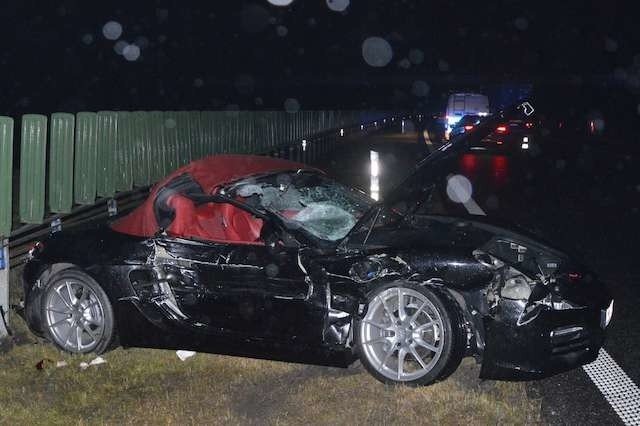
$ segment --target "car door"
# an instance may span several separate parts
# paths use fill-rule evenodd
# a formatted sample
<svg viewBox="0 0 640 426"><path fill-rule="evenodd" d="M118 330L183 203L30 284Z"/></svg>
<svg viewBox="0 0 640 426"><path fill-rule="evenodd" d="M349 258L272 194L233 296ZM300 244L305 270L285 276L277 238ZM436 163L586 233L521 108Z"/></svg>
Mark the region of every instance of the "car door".
<svg viewBox="0 0 640 426"><path fill-rule="evenodd" d="M173 238L165 236L156 241L166 252L168 258L180 260L174 274L180 277L172 287L181 308L192 323L216 333L285 341L310 342L321 339L322 322L324 317L322 306L315 300L318 296L297 259L298 247L268 247L261 241L250 243L222 241L206 241L182 238Z"/></svg>
<svg viewBox="0 0 640 426"><path fill-rule="evenodd" d="M297 249L291 248L275 252L264 245L240 245L232 245L226 259L218 264L207 265L206 284L212 297L207 306L216 323L238 334L281 341L308 342L320 341L323 316L323 308L316 303L317 291L297 263Z"/></svg>

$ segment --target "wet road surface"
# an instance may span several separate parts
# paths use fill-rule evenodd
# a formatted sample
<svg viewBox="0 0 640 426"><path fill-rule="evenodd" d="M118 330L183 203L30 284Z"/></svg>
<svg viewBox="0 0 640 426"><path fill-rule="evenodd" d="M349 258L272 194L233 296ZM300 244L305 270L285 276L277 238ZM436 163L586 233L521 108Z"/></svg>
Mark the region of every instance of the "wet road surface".
<svg viewBox="0 0 640 426"><path fill-rule="evenodd" d="M453 173L467 177L472 184L472 198L487 215L522 224L578 256L609 285L615 300L615 309L605 349L635 384L640 384L640 262L637 248L640 241L640 174L635 165L640 159L640 153L615 146L584 141L577 137L573 140L555 140L533 155L517 155L501 153L473 152L462 156ZM424 134L418 122L416 131L401 132L399 128L346 139L336 153L321 165L326 171L343 181L369 192L371 188L371 151L377 152L380 193L382 197L406 176L417 162L438 145L431 143L428 132ZM543 380L530 382L529 389L531 397L541 398L544 421L553 424L618 424L623 423L582 368ZM630 400L623 403L640 405L640 400Z"/></svg>

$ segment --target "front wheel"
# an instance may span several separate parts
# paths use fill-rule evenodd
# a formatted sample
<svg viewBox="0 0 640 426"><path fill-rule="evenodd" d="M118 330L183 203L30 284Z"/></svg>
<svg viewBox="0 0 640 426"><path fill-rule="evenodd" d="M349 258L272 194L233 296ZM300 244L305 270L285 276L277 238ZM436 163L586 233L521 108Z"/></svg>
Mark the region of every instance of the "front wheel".
<svg viewBox="0 0 640 426"><path fill-rule="evenodd" d="M42 328L49 340L62 350L73 353L101 353L108 349L113 340L114 332L114 318L112 306L105 292L93 278L78 269L66 269L53 276L49 281L42 298L41 316L42 320Z"/></svg>
<svg viewBox="0 0 640 426"><path fill-rule="evenodd" d="M368 299L368 308L366 314L356 325L356 345L361 360L366 369L376 378L385 383L397 383L416 386L430 384L442 378L457 368L462 357L462 340L460 328L460 319L457 308L452 301L428 288L407 283L391 283L373 290Z"/></svg>

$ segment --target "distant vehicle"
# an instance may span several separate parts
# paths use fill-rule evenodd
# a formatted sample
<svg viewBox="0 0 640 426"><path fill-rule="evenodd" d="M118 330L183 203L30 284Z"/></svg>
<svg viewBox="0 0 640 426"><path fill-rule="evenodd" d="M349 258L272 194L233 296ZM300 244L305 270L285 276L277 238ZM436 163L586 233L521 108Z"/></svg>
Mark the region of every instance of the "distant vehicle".
<svg viewBox="0 0 640 426"><path fill-rule="evenodd" d="M450 139L455 137L466 132L473 130L474 127L479 124L482 117L478 115L464 115L458 122L452 126L449 136Z"/></svg>
<svg viewBox="0 0 640 426"><path fill-rule="evenodd" d="M474 144L471 148L472 150L479 149L514 151L527 151L531 149L536 139L535 135L539 126L531 116L526 119L513 119L502 123L498 123L493 132L481 140L479 144Z"/></svg>
<svg viewBox="0 0 640 426"><path fill-rule="evenodd" d="M469 93L456 93L449 96L446 110L445 135L445 139L449 139L451 128L466 115L472 115L485 116L489 114L489 101L487 96L481 94Z"/></svg>

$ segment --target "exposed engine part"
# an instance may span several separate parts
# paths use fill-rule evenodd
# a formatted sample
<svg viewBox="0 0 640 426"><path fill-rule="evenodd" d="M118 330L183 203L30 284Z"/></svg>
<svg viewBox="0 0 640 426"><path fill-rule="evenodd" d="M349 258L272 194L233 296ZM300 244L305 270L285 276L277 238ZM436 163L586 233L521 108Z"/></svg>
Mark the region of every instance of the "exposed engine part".
<svg viewBox="0 0 640 426"><path fill-rule="evenodd" d="M395 275L407 275L410 271L410 267L405 261L398 256L390 257L386 255L378 255L370 256L365 259L355 263L351 267L349 271L350 278L359 283L367 283L383 277Z"/></svg>
<svg viewBox="0 0 640 426"><path fill-rule="evenodd" d="M352 327L352 315L345 311L334 308L332 304L334 299L329 283L326 286L326 302L328 310L327 321L325 328L324 339L328 342L338 344L345 344L350 335Z"/></svg>
<svg viewBox="0 0 640 426"><path fill-rule="evenodd" d="M173 293L167 281L166 280L158 282L158 291L160 294L151 300L159 306L164 308L170 311L174 315L179 318L183 320L189 318L179 309L177 302Z"/></svg>
<svg viewBox="0 0 640 426"><path fill-rule="evenodd" d="M502 277L504 284L501 289L500 294L503 297L515 300L528 300L532 292L531 288L534 283L525 276L515 269L510 267L503 269Z"/></svg>

